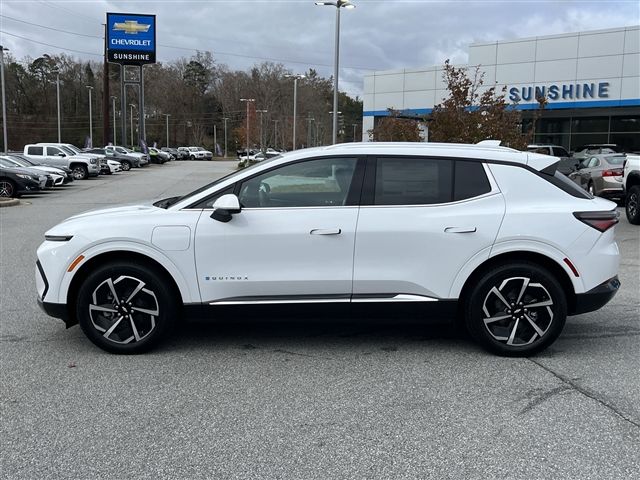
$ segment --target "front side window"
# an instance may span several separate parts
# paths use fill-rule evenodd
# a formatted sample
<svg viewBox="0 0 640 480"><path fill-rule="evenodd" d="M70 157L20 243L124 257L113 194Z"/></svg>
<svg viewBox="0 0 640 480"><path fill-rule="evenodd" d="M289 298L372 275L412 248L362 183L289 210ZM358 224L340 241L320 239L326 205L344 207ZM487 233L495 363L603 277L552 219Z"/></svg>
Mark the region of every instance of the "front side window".
<svg viewBox="0 0 640 480"><path fill-rule="evenodd" d="M562 157L569 157L569 153L564 148L560 147L554 147L554 152L555 156Z"/></svg>
<svg viewBox="0 0 640 480"><path fill-rule="evenodd" d="M327 158L307 161L286 165L249 179L243 182L240 187L239 199L242 206L246 208L269 208L314 207L342 206L346 204L357 162L356 158Z"/></svg>
<svg viewBox="0 0 640 480"><path fill-rule="evenodd" d="M47 154L50 156L55 156L61 154L63 154L62 156L66 156L64 154L59 148L53 147L47 147Z"/></svg>

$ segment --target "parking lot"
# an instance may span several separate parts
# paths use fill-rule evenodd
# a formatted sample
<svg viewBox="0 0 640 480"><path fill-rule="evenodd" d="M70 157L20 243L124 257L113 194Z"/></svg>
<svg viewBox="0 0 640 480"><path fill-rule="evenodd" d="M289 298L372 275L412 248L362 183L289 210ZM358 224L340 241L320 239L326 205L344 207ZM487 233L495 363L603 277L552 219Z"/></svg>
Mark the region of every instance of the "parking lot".
<svg viewBox="0 0 640 480"><path fill-rule="evenodd" d="M48 317L37 307L34 274L35 251L46 230L70 215L102 206L151 200L185 193L233 170L236 162L174 162L73 183L62 189L24 197L20 206L0 209L0 368L0 436L2 444L1 479L62 478L262 478L266 479L427 478L583 479L640 478L640 229L628 223L623 212L615 233L622 255L620 274L622 288L610 304L596 312L570 318L560 339L541 355L527 359L499 358L483 351L452 326L389 314L374 318L308 313L299 316L226 318L214 323L187 323L162 348L141 356L114 356L92 345L76 325L67 331L62 322Z"/></svg>

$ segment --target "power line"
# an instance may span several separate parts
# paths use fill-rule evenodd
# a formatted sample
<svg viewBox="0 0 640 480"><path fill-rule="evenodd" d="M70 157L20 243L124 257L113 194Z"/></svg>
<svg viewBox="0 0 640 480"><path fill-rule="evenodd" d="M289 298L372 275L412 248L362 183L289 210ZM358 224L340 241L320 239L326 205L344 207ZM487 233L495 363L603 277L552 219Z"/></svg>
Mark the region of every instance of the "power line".
<svg viewBox="0 0 640 480"><path fill-rule="evenodd" d="M51 47L56 48L63 50L68 51L101 57L104 55L90 52L83 51L72 49L51 44L31 39L4 31L0 29L0 33L14 37L19 38L26 41Z"/></svg>
<svg viewBox="0 0 640 480"><path fill-rule="evenodd" d="M103 37L101 36L92 35L69 31L47 26L18 19L11 17L6 15L0 14L0 18L1 17L17 22L46 29L63 33L68 34L86 37L90 38L103 39Z"/></svg>

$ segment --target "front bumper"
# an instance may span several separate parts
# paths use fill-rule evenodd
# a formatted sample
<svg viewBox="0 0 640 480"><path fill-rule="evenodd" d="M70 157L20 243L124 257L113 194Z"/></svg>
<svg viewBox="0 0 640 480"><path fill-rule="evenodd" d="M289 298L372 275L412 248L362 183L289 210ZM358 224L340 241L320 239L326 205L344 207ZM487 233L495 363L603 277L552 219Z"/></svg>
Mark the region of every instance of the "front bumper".
<svg viewBox="0 0 640 480"><path fill-rule="evenodd" d="M616 276L606 281L594 288L582 294L576 294L575 303L569 312L569 315L576 315L591 312L599 309L608 303L615 295L619 289L621 284L617 275Z"/></svg>

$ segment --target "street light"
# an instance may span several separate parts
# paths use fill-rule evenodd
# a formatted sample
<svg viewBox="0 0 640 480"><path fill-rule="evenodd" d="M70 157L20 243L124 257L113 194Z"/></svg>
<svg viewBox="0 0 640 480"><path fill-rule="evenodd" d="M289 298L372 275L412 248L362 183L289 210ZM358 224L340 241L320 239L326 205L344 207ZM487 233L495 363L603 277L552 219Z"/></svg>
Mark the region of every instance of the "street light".
<svg viewBox="0 0 640 480"><path fill-rule="evenodd" d="M93 142L92 121L92 93L93 87L89 85L85 85L88 90L89 102L89 131L90 147L93 147Z"/></svg>
<svg viewBox="0 0 640 480"><path fill-rule="evenodd" d="M129 104L130 108L130 124L131 148L133 149L134 145L133 134L134 136L133 121L133 108L137 108L138 107L134 104Z"/></svg>
<svg viewBox="0 0 640 480"><path fill-rule="evenodd" d="M168 114L162 114L165 116L166 120L166 146L168 149L169 145L169 117L172 115Z"/></svg>
<svg viewBox="0 0 640 480"><path fill-rule="evenodd" d="M224 117L223 119L224 123L224 156L226 159L227 155L227 122L229 119L228 117Z"/></svg>
<svg viewBox="0 0 640 480"><path fill-rule="evenodd" d="M257 113L260 113L260 145L261 145L260 149L264 152L263 137L263 114L268 112L269 111L265 109L263 110L256 110Z"/></svg>
<svg viewBox="0 0 640 480"><path fill-rule="evenodd" d="M56 88L57 110L57 123L58 143L62 143L61 140L61 120L60 97L60 81L59 70L55 68L54 72L56 75Z"/></svg>
<svg viewBox="0 0 640 480"><path fill-rule="evenodd" d="M113 117L113 145L117 145L116 136L116 101L117 97L115 96L111 96L112 101Z"/></svg>
<svg viewBox="0 0 640 480"><path fill-rule="evenodd" d="M284 78L294 78L294 96L293 103L294 101L293 112L293 133L292 150L296 150L296 133L297 111L297 80L305 78L305 75L299 74L286 74Z"/></svg>
<svg viewBox="0 0 640 480"><path fill-rule="evenodd" d="M242 102L246 102L246 150L247 160L246 160L248 163L249 155L249 106L250 102L255 102L255 98L241 98L240 101Z"/></svg>
<svg viewBox="0 0 640 480"><path fill-rule="evenodd" d="M339 65L339 50L340 28L340 8L351 9L355 8L355 5L348 0L338 0L336 1L316 1L315 4L322 6L332 6L336 7L335 41L334 73L334 87L333 110L334 112L338 112L338 87ZM337 132L338 122L337 113L334 113L333 120L332 143L337 143Z"/></svg>
<svg viewBox="0 0 640 480"><path fill-rule="evenodd" d="M4 68L4 51L10 50L0 45L0 75L1 79L2 101L2 107L3 129L3 145L5 154L8 150L7 141L7 125L6 106L5 91Z"/></svg>

